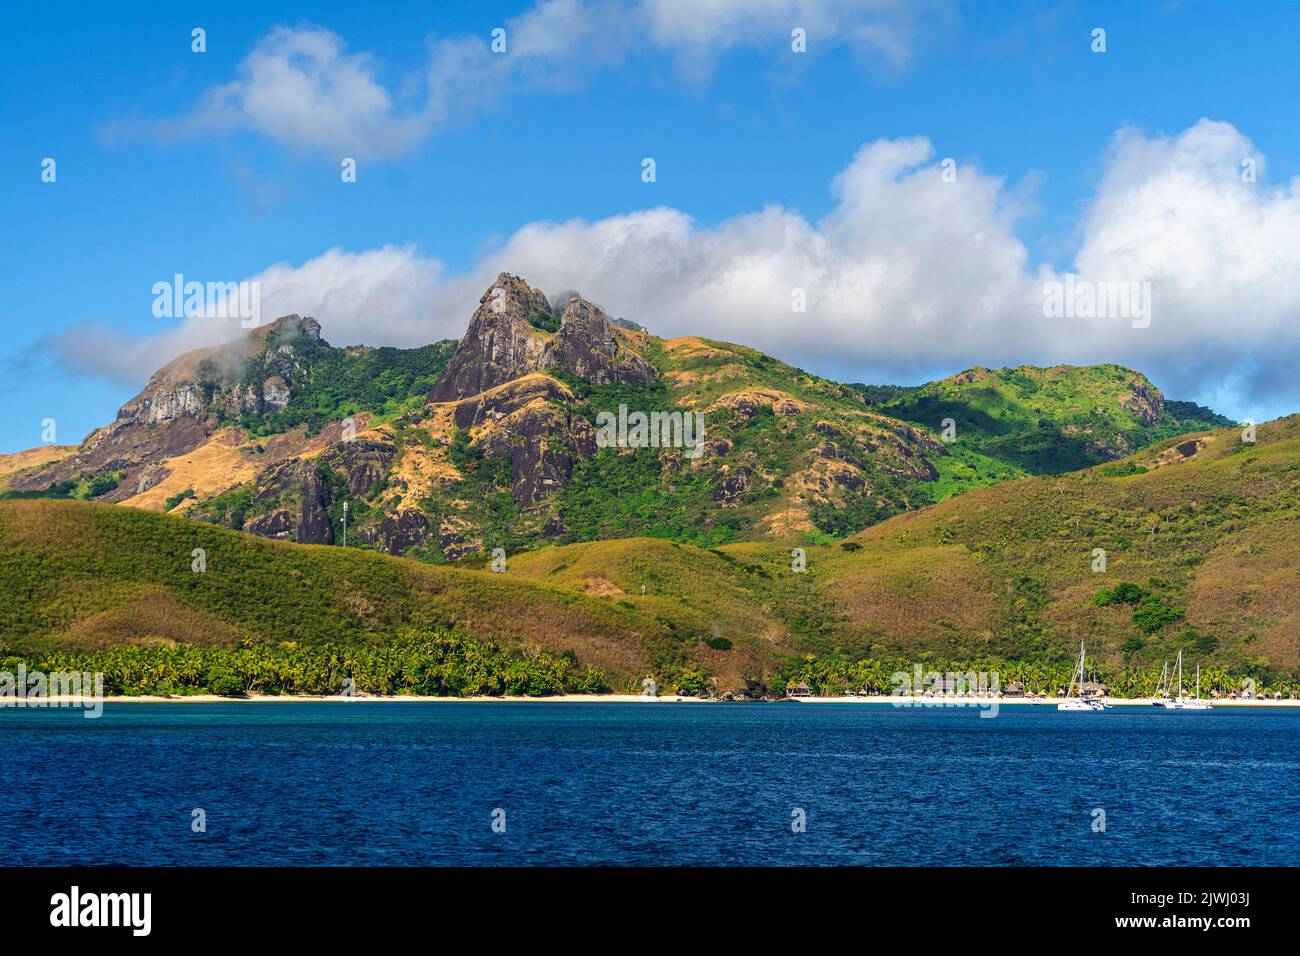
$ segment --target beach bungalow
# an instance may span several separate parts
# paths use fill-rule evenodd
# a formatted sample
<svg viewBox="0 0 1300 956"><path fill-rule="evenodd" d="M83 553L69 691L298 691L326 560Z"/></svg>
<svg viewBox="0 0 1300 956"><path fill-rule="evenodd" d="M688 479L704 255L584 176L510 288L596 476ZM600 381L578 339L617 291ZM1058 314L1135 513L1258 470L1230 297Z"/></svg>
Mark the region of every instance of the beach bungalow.
<svg viewBox="0 0 1300 956"><path fill-rule="evenodd" d="M806 682L800 682L799 684L787 686L787 695L790 697L811 697L811 690L809 686Z"/></svg>
<svg viewBox="0 0 1300 956"><path fill-rule="evenodd" d="M926 688L922 693L924 697L947 696L954 695L958 693L961 680L958 675L949 674L940 676L938 680Z"/></svg>
<svg viewBox="0 0 1300 956"><path fill-rule="evenodd" d="M1025 690L1022 682L1012 681L1003 692L1003 696L1008 697L1015 697L1017 698L1025 696Z"/></svg>
<svg viewBox="0 0 1300 956"><path fill-rule="evenodd" d="M1105 696L1107 692L1104 684L1094 681L1086 681L1081 686L1081 692L1083 696L1089 696L1098 697Z"/></svg>

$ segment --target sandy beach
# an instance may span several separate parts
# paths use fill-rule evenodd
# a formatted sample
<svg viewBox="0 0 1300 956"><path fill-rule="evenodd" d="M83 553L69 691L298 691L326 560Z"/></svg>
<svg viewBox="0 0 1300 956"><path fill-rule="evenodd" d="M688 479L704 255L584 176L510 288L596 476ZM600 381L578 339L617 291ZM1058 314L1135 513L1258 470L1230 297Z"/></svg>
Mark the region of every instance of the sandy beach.
<svg viewBox="0 0 1300 956"><path fill-rule="evenodd" d="M106 696L101 701L106 704L135 703L298 703L415 702L431 703L444 702L477 702L566 703L593 702L638 703L679 702L714 703L721 702L678 696L663 696L651 698L629 694L577 694L545 696L469 696L463 697L416 695L394 695L382 696L359 694L354 696L334 695L283 695L251 694L241 697L232 697L207 694L168 696ZM40 698L40 704L20 705L16 699L0 700L0 706L71 706L94 703L94 699L82 696Z"/></svg>
<svg viewBox="0 0 1300 956"><path fill-rule="evenodd" d="M480 696L458 697L418 695L375 696L371 695L280 695L252 694L242 697L227 697L208 694L181 696L107 696L102 699L103 704L141 703L183 704L295 703L418 702L429 703L470 702L553 703L728 703L722 700L668 695L653 697L630 694L574 694L547 696ZM922 709L963 707L1024 706L1054 707L1065 698L926 697L882 695L811 697L787 698L781 702L796 704L881 704ZM28 707L35 708L92 705L95 699L82 696L61 696L46 698L34 698L24 704L13 698L0 700L0 707ZM1215 708L1257 708L1300 707L1300 700L1286 699L1279 700L1203 699ZM1154 698L1104 698L1108 707L1151 708Z"/></svg>
<svg viewBox="0 0 1300 956"><path fill-rule="evenodd" d="M934 708L966 706L988 707L995 702L1000 706L1055 706L1066 699L1059 697L1025 697L1019 698L997 697L924 697L910 696L868 695L863 696L813 697L792 698L799 703L842 704L865 703ZM1300 707L1300 700L1218 699L1201 698L1213 707ZM1108 707L1152 707L1156 698L1117 698L1107 697L1103 700Z"/></svg>

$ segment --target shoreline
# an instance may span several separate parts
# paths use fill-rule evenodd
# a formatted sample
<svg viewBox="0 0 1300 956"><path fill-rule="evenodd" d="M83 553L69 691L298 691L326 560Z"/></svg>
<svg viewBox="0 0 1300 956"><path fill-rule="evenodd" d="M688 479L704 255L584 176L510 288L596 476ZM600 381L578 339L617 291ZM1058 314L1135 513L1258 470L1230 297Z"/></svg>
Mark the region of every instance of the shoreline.
<svg viewBox="0 0 1300 956"><path fill-rule="evenodd" d="M341 695L291 695L251 694L241 697L228 697L209 694L170 696L107 696L101 699L77 695L36 698L7 698L0 701L0 708L29 709L97 704L151 703L168 704L209 703L256 704L272 702L295 703L412 702L416 703L459 702L558 703L731 703L723 700L669 695L650 697L633 694L570 694L546 696L497 696L359 695L348 697ZM793 697L774 702L798 704L867 704L928 709L959 707L976 707L984 709L1007 706L1055 706L1066 698L939 697L868 695L827 697ZM1202 698L1213 707L1300 708L1300 699L1215 700ZM1152 707L1154 698L1104 698L1108 707ZM740 705L756 701L735 701Z"/></svg>
<svg viewBox="0 0 1300 956"><path fill-rule="evenodd" d="M790 699L800 703L839 704L857 703L890 704L909 707L936 708L962 706L975 706L987 708L994 704L998 706L1055 706L1068 699L1063 697L1036 697L1030 698L938 696L934 697L875 695L852 697L803 697ZM1255 699L1241 700L1200 698L1202 702L1215 707L1285 707L1300 708L1300 699ZM1155 698L1120 698L1104 697L1103 702L1110 708L1130 707L1153 708Z"/></svg>

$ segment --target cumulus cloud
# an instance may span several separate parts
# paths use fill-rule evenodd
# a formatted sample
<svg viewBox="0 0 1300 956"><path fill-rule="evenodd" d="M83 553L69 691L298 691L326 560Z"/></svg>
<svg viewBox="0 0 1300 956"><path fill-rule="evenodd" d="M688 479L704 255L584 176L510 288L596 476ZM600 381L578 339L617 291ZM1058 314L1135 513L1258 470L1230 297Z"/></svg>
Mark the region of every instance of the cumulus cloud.
<svg viewBox="0 0 1300 956"><path fill-rule="evenodd" d="M461 334L447 323L432 323L442 301L456 292L465 277L443 279L441 261L421 256L416 248L387 246L374 250L353 253L335 247L299 266L279 262L246 280L258 283L262 322L293 313L315 317L323 325L323 336L338 345L365 344L410 347ZM131 337L101 323L77 325L40 345L58 355L63 365L79 373L99 375L120 383L139 387L157 369L182 353L236 339L247 333L238 319L201 314L179 320L176 325L151 337Z"/></svg>
<svg viewBox="0 0 1300 956"><path fill-rule="evenodd" d="M1203 120L1177 136L1145 136L1131 129L1114 137L1100 190L1086 217L1076 264L1079 273L1099 278L1138 279L1152 282L1153 320L1151 327L1117 342L1113 330L1088 342L1092 355L1107 347L1119 348L1136 363L1155 366L1175 385L1190 392L1217 381L1261 397L1298 393L1294 374L1300 350L1300 179L1272 187L1263 184L1266 161L1251 141L1228 123ZM1253 164L1255 182L1242 175Z"/></svg>
<svg viewBox="0 0 1300 956"><path fill-rule="evenodd" d="M232 81L209 89L186 115L157 121L108 123L103 131L111 139L145 135L165 141L196 140L247 131L298 149L316 150L338 156L384 160L397 158L447 125L466 122L517 90L565 90L594 81L604 69L624 64L634 51L658 50L675 55L683 74L702 80L720 56L737 47L789 52L790 32L797 25L808 32L808 52L848 45L867 58L898 68L910 59L918 23L935 11L947 10L946 0L907 4L896 0L588 0L541 0L533 8L503 22L505 50L494 53L490 33L441 38L431 43L428 61L419 74L393 86L419 88L423 95L402 98L385 86L371 54L348 52L342 38L321 26L276 27L238 64Z"/></svg>
<svg viewBox="0 0 1300 956"><path fill-rule="evenodd" d="M1300 180L1277 186L1242 181L1241 161L1251 157L1262 171L1264 156L1232 125L1204 120L1174 137L1121 130L1106 152L1103 177L1083 219L1080 244L1072 270L1079 282L1151 283L1152 313L1148 326L1121 317L1049 318L1044 313L1044 285L1066 278L1047 266L1032 267L1016 231L1020 210L1006 181L971 165L960 165L953 180L922 137L866 143L831 184L836 206L817 222L775 204L704 228L683 211L659 207L593 221L536 222L521 227L471 270L454 275L413 247L354 253L333 250L298 267L280 263L261 273L264 316L295 312L317 315L332 342L407 345L460 335L479 296L499 271L514 272L551 293L570 288L663 336L700 335L752 345L810 369L844 379L899 381L981 365L1117 362L1144 370L1173 395L1209 401L1226 394L1294 406L1300 390L1295 371L1300 345ZM211 322L192 320L148 343L96 341L81 332L69 334L64 356L84 367L137 369L136 382L186 343L224 334ZM793 311L795 290L804 290L806 312Z"/></svg>
<svg viewBox="0 0 1300 956"><path fill-rule="evenodd" d="M792 29L804 29L808 50L846 45L895 69L903 66L913 57L919 24L952 15L947 3L908 3L897 0L703 0L643 0L636 8L650 39L663 48L679 51L679 62L688 69L710 63L723 52L742 47L789 49Z"/></svg>
<svg viewBox="0 0 1300 956"><path fill-rule="evenodd" d="M147 132L166 142L224 136L234 132L253 132L300 149L329 151L337 155L389 158L405 152L428 135L433 124L427 108L400 108L376 76L373 59L366 53L348 53L341 38L326 29L311 26L300 28L277 27L260 40L236 68L236 76L231 82L209 89L188 115L146 124L110 123L105 129L110 138Z"/></svg>

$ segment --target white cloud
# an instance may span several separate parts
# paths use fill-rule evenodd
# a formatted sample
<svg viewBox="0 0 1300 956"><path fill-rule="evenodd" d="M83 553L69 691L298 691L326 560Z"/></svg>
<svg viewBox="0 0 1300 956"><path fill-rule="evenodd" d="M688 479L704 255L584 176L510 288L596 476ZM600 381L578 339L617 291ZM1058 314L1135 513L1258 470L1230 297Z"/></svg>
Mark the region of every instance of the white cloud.
<svg viewBox="0 0 1300 956"><path fill-rule="evenodd" d="M775 51L789 51L792 28L805 30L808 51L846 45L896 68L910 61L915 47L918 21L940 12L948 16L948 3L908 3L897 0L642 0L637 9L647 26L649 38L662 47L678 51L682 65L710 61L723 52L738 47L766 48Z"/></svg>
<svg viewBox="0 0 1300 956"><path fill-rule="evenodd" d="M424 109L398 109L390 92L377 80L370 55L346 52L342 38L317 26L298 29L276 27L236 67L236 79L208 91L190 115L153 124L152 131L164 140L196 139L242 131L257 133L300 149L328 151L339 156L388 158L402 153L428 136L433 123Z"/></svg>
<svg viewBox="0 0 1300 956"><path fill-rule="evenodd" d="M113 122L104 127L109 138L145 134L167 141L194 140L250 131L298 150L318 150L334 156L388 160L402 155L446 125L468 121L518 91L573 89L596 80L604 69L624 64L632 53L658 50L676 54L681 73L697 81L708 74L717 58L735 47L768 50L773 57L789 52L790 30L797 25L808 31L809 52L847 45L866 57L899 68L911 58L917 21L947 8L946 0L907 4L897 0L643 0L542 0L521 15L504 21L506 52L492 52L490 33L443 38L431 43L429 59L414 85L424 89L421 99L404 102L382 83L370 53L349 53L341 37L319 26L277 27L263 37L237 66L234 80L208 90L191 111L181 117L146 123Z"/></svg>
<svg viewBox="0 0 1300 956"><path fill-rule="evenodd" d="M317 315L332 342L406 345L459 336L482 291L499 271L515 272L549 292L569 287L664 336L702 335L754 346L805 367L844 378L896 381L976 365L1118 362L1146 371L1173 396L1209 400L1237 396L1295 407L1300 395L1300 242L1300 181L1276 187L1241 182L1241 158L1263 156L1229 124L1203 121L1175 137L1118 133L1105 159L1105 174L1087 210L1074 269L1082 280L1152 282L1155 316L1147 329L1122 319L1045 319L1042 284L1062 278L1046 267L1031 268L1016 229L1015 190L972 165L958 166L956 182L946 182L927 139L880 140L863 146L830 187L838 203L820 222L774 205L704 228L679 209L655 208L593 221L538 222L523 226L469 272L447 277L440 262L407 247L352 254L334 250L297 268L283 263L262 272L264 316L293 312ZM66 357L83 367L136 370L137 383L187 342L219 334L214 326L195 320L148 343L93 341L78 331L67 336ZM807 292L807 313L791 311L792 289ZM1228 412L1250 414L1247 403Z"/></svg>
<svg viewBox="0 0 1300 956"><path fill-rule="evenodd" d="M1120 131L1112 143L1105 176L1084 222L1083 240L1075 262L1080 273L1097 277L1144 279L1152 282L1154 322L1144 335L1095 337L1091 349L1120 347L1136 363L1157 366L1171 382L1188 392L1226 381L1257 395L1297 393L1294 371L1300 358L1300 179L1273 188L1264 184L1265 158L1246 137L1228 123L1203 120L1177 136L1145 136L1133 130ZM1243 182L1243 160L1255 159L1258 182Z"/></svg>
<svg viewBox="0 0 1300 956"><path fill-rule="evenodd" d="M322 323L322 336L336 345L368 344L410 347L458 335L464 330L430 321L442 302L465 278L443 280L441 262L420 255L413 247L387 247L353 254L336 247L296 267L282 261L247 279L259 283L262 322L293 313L312 316ZM76 371L101 375L126 385L141 387L153 372L181 353L235 339L247 333L238 320L203 316L188 317L162 333L142 338L127 336L101 324L79 324L42 345L53 349L64 365ZM201 281L227 281L206 276Z"/></svg>

